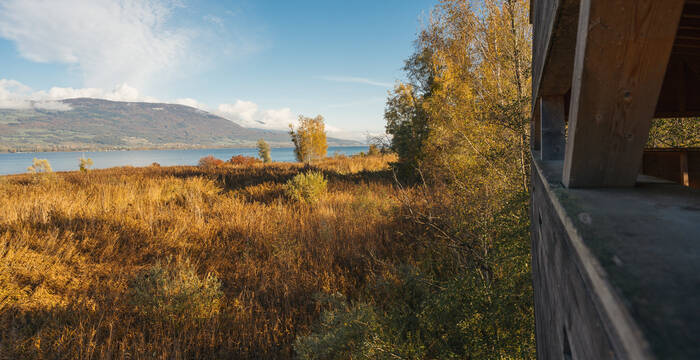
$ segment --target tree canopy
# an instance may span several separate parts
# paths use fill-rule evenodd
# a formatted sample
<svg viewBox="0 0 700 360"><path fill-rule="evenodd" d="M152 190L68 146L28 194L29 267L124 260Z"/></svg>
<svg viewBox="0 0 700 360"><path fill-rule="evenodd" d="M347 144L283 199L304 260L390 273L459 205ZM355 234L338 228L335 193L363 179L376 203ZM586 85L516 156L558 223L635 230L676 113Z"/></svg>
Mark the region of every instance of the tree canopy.
<svg viewBox="0 0 700 360"><path fill-rule="evenodd" d="M268 143L263 139L259 139L257 143L258 154L260 158L265 163L271 162L270 151L270 147Z"/></svg>
<svg viewBox="0 0 700 360"><path fill-rule="evenodd" d="M534 357L534 319L530 262L528 201L529 171L529 137L532 34L528 19L528 0L443 0L435 7L415 43L415 52L405 61L406 82L397 84L388 95L385 111L386 131L391 137L391 147L398 155L397 178L407 185L397 184L404 213L421 230L405 231L406 241L425 248L425 253L415 263L399 269L385 284L378 285L380 293L363 302L352 302L342 298L329 301L329 310L322 318L321 331L300 340L296 348L304 357L343 358L457 358L480 359Z"/></svg>
<svg viewBox="0 0 700 360"><path fill-rule="evenodd" d="M295 147L294 152L298 161L303 162L308 162L326 157L327 151L327 144L324 119L321 115L311 118L300 115L298 119L298 127L295 128L294 125L290 124L290 136Z"/></svg>

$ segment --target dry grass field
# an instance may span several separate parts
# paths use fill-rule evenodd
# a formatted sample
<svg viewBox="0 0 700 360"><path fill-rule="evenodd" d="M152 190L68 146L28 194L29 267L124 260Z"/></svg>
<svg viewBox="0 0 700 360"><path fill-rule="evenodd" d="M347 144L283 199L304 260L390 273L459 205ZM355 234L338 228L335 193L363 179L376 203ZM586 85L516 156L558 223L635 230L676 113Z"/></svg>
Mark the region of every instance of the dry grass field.
<svg viewBox="0 0 700 360"><path fill-rule="evenodd" d="M118 168L78 172L0 176L0 359L98 358L292 358L295 337L308 332L321 311L315 296L339 292L351 298L361 293L368 282L387 271L391 264L410 261L411 247L400 242L400 231L410 231L400 217L388 156L330 158L309 166L277 163L245 166ZM328 191L314 205L286 198L283 186L294 175L311 169L322 172L328 181Z"/></svg>

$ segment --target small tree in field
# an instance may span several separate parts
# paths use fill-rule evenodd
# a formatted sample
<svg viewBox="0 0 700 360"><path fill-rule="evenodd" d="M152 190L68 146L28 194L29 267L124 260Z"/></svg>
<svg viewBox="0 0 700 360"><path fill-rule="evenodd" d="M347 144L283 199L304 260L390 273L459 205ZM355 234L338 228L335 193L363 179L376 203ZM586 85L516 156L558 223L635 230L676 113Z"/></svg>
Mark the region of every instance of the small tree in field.
<svg viewBox="0 0 700 360"><path fill-rule="evenodd" d="M269 144L264 141L263 139L259 139L257 143L258 154L261 159L262 159L264 163L268 163L271 162L270 152L270 148Z"/></svg>
<svg viewBox="0 0 700 360"><path fill-rule="evenodd" d="M48 173L52 172L52 169L50 164L48 160L46 159L40 159L34 158L33 160L33 164L27 168L27 171L31 173Z"/></svg>
<svg viewBox="0 0 700 360"><path fill-rule="evenodd" d="M308 162L325 157L327 152L327 145L324 119L320 114L314 118L306 117L299 115L299 125L296 129L290 123L290 134L295 147L295 154L298 161L303 162Z"/></svg>
<svg viewBox="0 0 700 360"><path fill-rule="evenodd" d="M374 144L370 144L369 147L368 153L366 153L370 156L375 156L380 155L380 149Z"/></svg>
<svg viewBox="0 0 700 360"><path fill-rule="evenodd" d="M79 160L79 168L81 172L87 172L92 166L94 164L92 159L91 158L87 158L81 157Z"/></svg>

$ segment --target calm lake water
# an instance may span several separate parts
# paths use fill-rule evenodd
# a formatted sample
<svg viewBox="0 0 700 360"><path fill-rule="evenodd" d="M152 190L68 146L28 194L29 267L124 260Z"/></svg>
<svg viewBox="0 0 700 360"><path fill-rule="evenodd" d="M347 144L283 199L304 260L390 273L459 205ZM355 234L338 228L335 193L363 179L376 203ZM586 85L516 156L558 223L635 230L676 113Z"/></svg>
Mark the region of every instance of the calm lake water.
<svg viewBox="0 0 700 360"><path fill-rule="evenodd" d="M49 152L27 153L0 153L0 175L24 173L28 166L32 165L33 158L48 159L54 171L69 171L78 170L79 158L82 156L93 159L95 169L122 166L147 166L157 161L161 166L186 165L196 165L199 159L205 156L210 155L223 160L227 160L236 155L257 157L257 149L251 148L222 148L220 149L161 150L108 151L104 152ZM271 157L273 161L291 162L295 160L293 148L271 148ZM367 151L369 147L363 146L356 147L328 147L328 154L332 155L336 152L340 154L351 155Z"/></svg>

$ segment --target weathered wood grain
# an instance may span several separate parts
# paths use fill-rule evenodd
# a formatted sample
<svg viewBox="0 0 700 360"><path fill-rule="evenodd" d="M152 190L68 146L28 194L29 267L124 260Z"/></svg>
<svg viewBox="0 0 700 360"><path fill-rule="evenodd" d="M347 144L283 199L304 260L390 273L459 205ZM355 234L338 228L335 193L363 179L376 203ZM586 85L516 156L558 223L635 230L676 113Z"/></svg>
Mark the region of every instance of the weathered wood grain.
<svg viewBox="0 0 700 360"><path fill-rule="evenodd" d="M562 161L541 161L533 154L532 204L533 278L535 287L536 323L544 321L543 325L537 324L537 342L544 336L543 345L551 356L538 353L539 358L563 358L562 328L556 324L568 324L577 312L585 312L579 332L569 325L566 330L573 359L588 359L609 358L593 352L608 348L605 342L592 342L599 336L606 336L616 359L700 359L700 343L696 341L700 328L700 313L696 310L700 299L700 244L696 241L700 230L700 192L678 185L651 178L640 177L638 186L632 188L566 189L561 183ZM565 267L575 268L581 278L562 276L572 270ZM588 299L593 302L596 311L592 314L585 309ZM602 324L603 331L590 326L594 323Z"/></svg>
<svg viewBox="0 0 700 360"><path fill-rule="evenodd" d="M641 164L642 154L663 81L684 3L684 0L581 0L571 99L567 145L564 164L563 183L568 187L626 187L634 185Z"/></svg>

